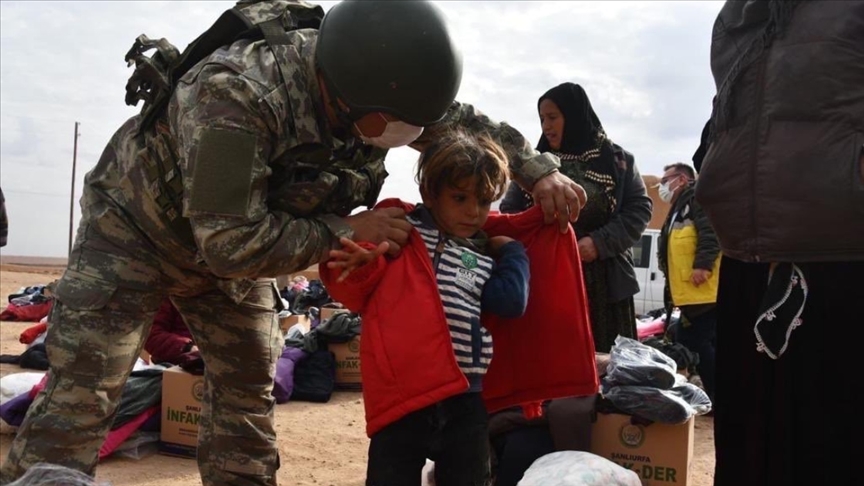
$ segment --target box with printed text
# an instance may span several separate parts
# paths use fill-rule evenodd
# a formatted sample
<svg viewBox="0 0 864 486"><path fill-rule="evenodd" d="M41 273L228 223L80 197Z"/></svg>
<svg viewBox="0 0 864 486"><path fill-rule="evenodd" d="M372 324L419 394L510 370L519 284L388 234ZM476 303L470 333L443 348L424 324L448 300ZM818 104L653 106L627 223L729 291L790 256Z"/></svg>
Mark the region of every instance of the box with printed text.
<svg viewBox="0 0 864 486"><path fill-rule="evenodd" d="M204 387L204 377L188 373L178 366L163 371L161 423L161 432L159 448L160 453L169 455L195 458L197 449L199 424Z"/></svg>
<svg viewBox="0 0 864 486"><path fill-rule="evenodd" d="M684 424L673 425L658 423L642 425L633 420L629 415L609 413L597 413L595 422L592 429L591 452L637 473L645 486L661 486L666 485L687 486L691 483L690 470L694 449L694 421L692 417Z"/></svg>

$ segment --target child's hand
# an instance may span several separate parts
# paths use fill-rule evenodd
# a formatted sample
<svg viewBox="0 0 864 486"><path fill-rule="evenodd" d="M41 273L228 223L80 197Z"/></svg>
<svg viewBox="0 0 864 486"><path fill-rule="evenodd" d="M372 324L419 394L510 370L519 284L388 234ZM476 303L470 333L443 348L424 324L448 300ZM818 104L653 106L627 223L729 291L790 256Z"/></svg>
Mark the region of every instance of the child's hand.
<svg viewBox="0 0 864 486"><path fill-rule="evenodd" d="M343 250L331 250L329 254L330 260L326 267L336 269L340 268L343 269L336 282L342 282L353 270L373 261L385 253L389 248L389 243L385 241L381 243L373 250L366 250L350 239L342 237L339 242L343 245Z"/></svg>
<svg viewBox="0 0 864 486"><path fill-rule="evenodd" d="M489 238L488 243L487 243L489 251L493 257L497 257L499 253L500 248L506 244L515 240L512 238L504 236L496 236Z"/></svg>

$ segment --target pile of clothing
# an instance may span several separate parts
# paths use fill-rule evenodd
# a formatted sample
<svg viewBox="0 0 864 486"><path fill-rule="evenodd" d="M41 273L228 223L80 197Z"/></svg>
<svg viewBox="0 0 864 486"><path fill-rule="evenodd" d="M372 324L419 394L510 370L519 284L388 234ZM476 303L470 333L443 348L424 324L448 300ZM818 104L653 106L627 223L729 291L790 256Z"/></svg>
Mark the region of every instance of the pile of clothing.
<svg viewBox="0 0 864 486"><path fill-rule="evenodd" d="M304 314L313 308L319 308L333 301L323 284L320 280L308 280L303 276L296 276L289 285L280 291L280 295L288 304L289 310L295 314Z"/></svg>
<svg viewBox="0 0 864 486"><path fill-rule="evenodd" d="M46 286L42 285L23 287L17 292L9 295L7 308L0 313L0 321L22 321L37 322L41 319L47 316L51 309L53 300L46 292Z"/></svg>
<svg viewBox="0 0 864 486"><path fill-rule="evenodd" d="M317 318L318 311L309 311L313 317L309 332L304 332L301 326L295 326L288 330L283 352L277 363L273 394L277 403L284 403L290 400L309 401L323 403L329 400L335 388L335 358L328 348L329 344L341 343L349 341L361 333L361 319L357 313L337 313L322 322Z"/></svg>
<svg viewBox="0 0 864 486"><path fill-rule="evenodd" d="M19 341L23 344L27 345L27 349L20 355L14 355L8 354L0 355L0 363L9 364L15 364L25 369L48 370L49 364L44 341L47 334L47 316L41 319L39 323L24 330L19 336Z"/></svg>
<svg viewBox="0 0 864 486"><path fill-rule="evenodd" d="M685 377L677 372L678 366L674 360L657 349L634 340L618 336L610 354L610 360L606 375L602 380L601 390L603 398L611 404L617 412L641 417L649 421L670 424L679 424L687 422L693 416L708 413L711 409L712 404L706 393L698 387L689 383ZM602 403L598 403L598 411L602 411Z"/></svg>
<svg viewBox="0 0 864 486"><path fill-rule="evenodd" d="M157 441L161 423L160 418L162 390L162 374L164 367L156 365L146 365L140 358L123 388L120 402L109 433L99 451L99 458L103 459L123 448L124 444L131 440L137 445L143 444L142 437L147 437L152 442ZM0 420L12 427L20 426L28 410L38 393L46 386L49 374L44 374L38 383L26 390L18 389L20 393L0 404ZM15 374L4 377L3 388L16 382L26 383L27 380L15 380ZM27 379L32 379L32 374L28 374ZM4 391L3 396L9 395Z"/></svg>

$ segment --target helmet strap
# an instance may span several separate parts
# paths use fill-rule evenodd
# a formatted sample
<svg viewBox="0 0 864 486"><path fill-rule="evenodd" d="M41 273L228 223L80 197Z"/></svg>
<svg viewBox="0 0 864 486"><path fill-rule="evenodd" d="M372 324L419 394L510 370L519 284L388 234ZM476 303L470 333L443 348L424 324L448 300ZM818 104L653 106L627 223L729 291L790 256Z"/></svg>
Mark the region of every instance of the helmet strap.
<svg viewBox="0 0 864 486"><path fill-rule="evenodd" d="M339 139L344 139L346 135L353 136L352 129L354 121L339 102L339 96L337 91L324 74L319 72L317 77L321 80L322 96L326 105L325 109L329 109L335 117L340 126L331 126L331 130ZM328 114L328 122L331 117Z"/></svg>

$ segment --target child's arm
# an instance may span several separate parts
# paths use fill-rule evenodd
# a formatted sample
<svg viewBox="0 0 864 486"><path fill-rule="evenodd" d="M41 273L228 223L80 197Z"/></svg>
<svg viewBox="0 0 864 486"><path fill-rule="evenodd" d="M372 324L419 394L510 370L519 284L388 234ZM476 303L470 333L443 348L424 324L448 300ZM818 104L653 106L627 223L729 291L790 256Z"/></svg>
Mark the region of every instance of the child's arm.
<svg viewBox="0 0 864 486"><path fill-rule="evenodd" d="M383 275L386 265L383 255L389 247L386 241L377 246L367 243L358 243L346 238L341 238L340 242L344 247L340 250L331 250L327 261L319 264L319 273L327 291L334 300L341 303L354 312L358 312L364 307L369 296L375 288Z"/></svg>
<svg viewBox="0 0 864 486"><path fill-rule="evenodd" d="M519 242L507 237L500 236L491 238L489 244L493 252L497 257L497 261L491 277L484 286L481 301L481 307L483 311L506 318L512 318L519 317L524 314L527 304L529 289L529 262L523 245Z"/></svg>

